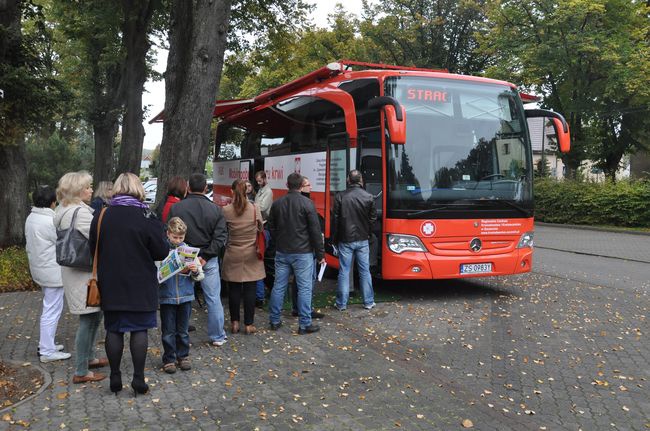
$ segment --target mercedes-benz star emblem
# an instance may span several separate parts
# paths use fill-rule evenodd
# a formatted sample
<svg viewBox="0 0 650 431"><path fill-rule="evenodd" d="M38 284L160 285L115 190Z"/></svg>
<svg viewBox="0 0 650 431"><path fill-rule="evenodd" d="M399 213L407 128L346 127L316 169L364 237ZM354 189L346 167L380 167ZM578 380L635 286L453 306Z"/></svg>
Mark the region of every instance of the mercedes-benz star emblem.
<svg viewBox="0 0 650 431"><path fill-rule="evenodd" d="M470 245L470 249L474 252L478 252L480 251L482 247L482 243L480 239L479 238L475 238L471 240Z"/></svg>

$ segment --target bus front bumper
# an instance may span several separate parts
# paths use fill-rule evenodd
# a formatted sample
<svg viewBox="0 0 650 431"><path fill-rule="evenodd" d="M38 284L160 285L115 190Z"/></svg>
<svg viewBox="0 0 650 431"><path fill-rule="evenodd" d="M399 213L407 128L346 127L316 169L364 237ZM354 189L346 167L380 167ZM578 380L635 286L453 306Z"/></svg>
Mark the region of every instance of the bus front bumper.
<svg viewBox="0 0 650 431"><path fill-rule="evenodd" d="M405 252L398 255L389 251L383 255L382 270L382 278L388 280L411 279L446 279L479 277L509 275L530 272L532 264L533 248L526 247L512 250L511 252L491 255L440 256L425 252ZM485 272L461 273L461 266L471 264L489 264L489 266L475 265L476 268L481 268L484 272L487 267L491 270Z"/></svg>

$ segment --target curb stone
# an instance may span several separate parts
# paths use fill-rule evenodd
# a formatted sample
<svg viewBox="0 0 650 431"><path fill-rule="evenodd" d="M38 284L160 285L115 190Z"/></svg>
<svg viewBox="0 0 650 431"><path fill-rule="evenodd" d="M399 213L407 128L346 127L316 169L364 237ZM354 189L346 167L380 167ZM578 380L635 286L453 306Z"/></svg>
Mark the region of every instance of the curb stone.
<svg viewBox="0 0 650 431"><path fill-rule="evenodd" d="M0 408L0 415L14 409L23 404L37 397L51 385L53 380L49 372L44 369L40 365L30 362L30 366L39 371L40 371L44 379L44 381L40 388L33 394L19 401L4 408ZM22 362L13 360L3 360L3 362L14 365L20 367L27 361Z"/></svg>
<svg viewBox="0 0 650 431"><path fill-rule="evenodd" d="M535 225L551 227L584 230L589 230L602 232L606 232L626 234L635 235L646 236L650 236L650 232L637 231L611 228L603 227L599 226L581 225L566 224L554 223L549 223L545 222L535 221Z"/></svg>

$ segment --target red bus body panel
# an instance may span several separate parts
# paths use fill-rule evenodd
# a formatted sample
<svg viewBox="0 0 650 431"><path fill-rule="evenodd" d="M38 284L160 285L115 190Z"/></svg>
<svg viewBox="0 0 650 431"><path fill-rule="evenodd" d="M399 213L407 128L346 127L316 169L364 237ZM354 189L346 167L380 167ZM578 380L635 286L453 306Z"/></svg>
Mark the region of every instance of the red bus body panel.
<svg viewBox="0 0 650 431"><path fill-rule="evenodd" d="M417 236L427 248L427 252L405 252L398 254L391 251L383 240L382 259L382 279L438 279L480 277L522 273L531 271L533 249L528 247L518 249L517 245L522 233L533 231L533 217L524 219L466 219L460 220L450 219L430 220L435 226L435 233L431 236L427 237L422 234L421 227L427 220L405 220L385 219L384 224L384 240L389 233ZM492 272L477 274L460 274L460 264L492 263ZM473 238L480 238L484 247L478 252L470 251L469 244ZM414 267L419 267L419 272L413 272Z"/></svg>

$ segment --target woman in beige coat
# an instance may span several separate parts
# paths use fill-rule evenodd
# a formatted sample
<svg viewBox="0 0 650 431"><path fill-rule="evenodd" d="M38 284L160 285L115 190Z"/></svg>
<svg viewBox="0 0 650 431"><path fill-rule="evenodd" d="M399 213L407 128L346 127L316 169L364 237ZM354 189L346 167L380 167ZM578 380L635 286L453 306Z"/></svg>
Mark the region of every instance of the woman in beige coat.
<svg viewBox="0 0 650 431"><path fill-rule="evenodd" d="M257 232L263 231L263 223L260 209L248 201L246 194L246 182L240 179L233 182L232 188L233 201L222 210L227 223L228 233L228 241L222 267L222 280L227 283L229 292L229 305L231 321L231 329L233 333L239 332L240 322L240 307L242 292L244 297L244 314L245 334L251 334L256 332L254 321L256 286L257 281L265 277L263 261L258 259L256 251L256 242Z"/></svg>
<svg viewBox="0 0 650 431"><path fill-rule="evenodd" d="M106 358L96 358L95 349L98 329L102 319L102 313L99 307L86 307L87 283L92 276L92 272L76 268L61 266L61 272L65 298L71 314L79 315L79 325L76 332L75 347L76 362L73 383L83 383L103 380L106 376L100 373L89 371L89 368L98 368L109 364ZM74 213L78 209L74 227L88 239L90 226L93 217L93 211L89 204L92 197L92 178L87 171L66 173L59 181L56 193L60 205L55 210L54 224L57 230L67 229L71 224Z"/></svg>

